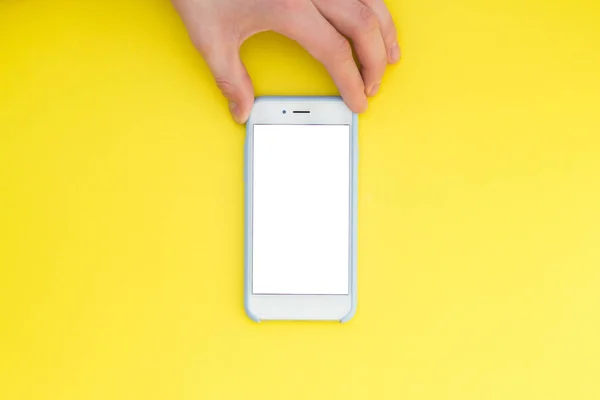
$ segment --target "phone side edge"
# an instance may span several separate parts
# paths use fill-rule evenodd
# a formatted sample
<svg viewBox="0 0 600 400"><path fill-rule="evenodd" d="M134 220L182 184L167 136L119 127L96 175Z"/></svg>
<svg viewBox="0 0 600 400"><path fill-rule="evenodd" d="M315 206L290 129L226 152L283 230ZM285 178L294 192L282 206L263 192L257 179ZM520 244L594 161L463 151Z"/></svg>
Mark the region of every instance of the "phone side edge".
<svg viewBox="0 0 600 400"><path fill-rule="evenodd" d="M252 120L250 117L246 125L246 135L244 143L244 191L245 195L244 216L244 277L244 307L246 315L253 321L259 323L261 319L254 314L250 307L250 300L252 284L251 267L250 268L251 258L251 233L252 227L251 222L252 214L252 196L249 179L249 175L251 166L251 148Z"/></svg>
<svg viewBox="0 0 600 400"><path fill-rule="evenodd" d="M358 137L358 114L352 113L352 130L351 134L352 152L352 190L351 197L352 203L351 210L352 214L351 229L351 283L350 287L351 291L351 306L350 311L339 322L344 323L349 321L355 316L357 308L357 242L358 228L357 224L358 214L358 166L359 160Z"/></svg>

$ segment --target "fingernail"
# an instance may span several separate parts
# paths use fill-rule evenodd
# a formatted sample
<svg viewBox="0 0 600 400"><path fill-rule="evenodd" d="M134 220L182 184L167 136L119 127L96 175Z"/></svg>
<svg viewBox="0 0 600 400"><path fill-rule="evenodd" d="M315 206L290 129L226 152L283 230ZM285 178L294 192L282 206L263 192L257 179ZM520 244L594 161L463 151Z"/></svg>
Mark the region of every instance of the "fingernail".
<svg viewBox="0 0 600 400"><path fill-rule="evenodd" d="M232 116L234 120L238 123L242 123L239 115L239 111L238 107L236 103L232 101L229 101L229 109Z"/></svg>
<svg viewBox="0 0 600 400"><path fill-rule="evenodd" d="M390 50L390 55L391 63L396 63L400 60L401 54L399 46L397 42L394 42Z"/></svg>
<svg viewBox="0 0 600 400"><path fill-rule="evenodd" d="M375 96L377 93L380 87L381 81L373 85L373 86L369 92L369 96Z"/></svg>

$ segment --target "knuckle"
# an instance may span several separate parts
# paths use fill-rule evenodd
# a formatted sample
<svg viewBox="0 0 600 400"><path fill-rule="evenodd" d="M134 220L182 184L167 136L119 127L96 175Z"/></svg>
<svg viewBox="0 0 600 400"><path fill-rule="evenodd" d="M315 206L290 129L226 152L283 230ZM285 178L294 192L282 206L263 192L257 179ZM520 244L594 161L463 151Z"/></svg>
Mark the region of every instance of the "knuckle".
<svg viewBox="0 0 600 400"><path fill-rule="evenodd" d="M377 2L381 2L381 0L361 0L362 3L369 7L373 7Z"/></svg>
<svg viewBox="0 0 600 400"><path fill-rule="evenodd" d="M338 56L340 61L346 61L353 58L352 49L350 44L348 40L341 36L337 40L334 49L336 50L335 52Z"/></svg>
<svg viewBox="0 0 600 400"><path fill-rule="evenodd" d="M361 5L358 12L358 16L356 24L356 30L360 33L371 32L376 29L378 29L379 24L378 19L374 12L369 6Z"/></svg>
<svg viewBox="0 0 600 400"><path fill-rule="evenodd" d="M236 86L229 80L225 78L219 77L215 77L215 81L217 86L223 95L227 98L231 98L235 96L236 90Z"/></svg>

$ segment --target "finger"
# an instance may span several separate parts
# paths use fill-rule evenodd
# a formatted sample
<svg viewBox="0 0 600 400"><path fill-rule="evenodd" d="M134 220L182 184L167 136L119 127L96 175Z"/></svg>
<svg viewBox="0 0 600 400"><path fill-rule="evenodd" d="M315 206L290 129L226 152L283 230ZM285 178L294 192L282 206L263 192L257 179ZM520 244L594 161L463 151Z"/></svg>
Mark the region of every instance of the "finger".
<svg viewBox="0 0 600 400"><path fill-rule="evenodd" d="M354 60L350 44L321 14L311 2L292 2L294 9L281 14L274 30L296 41L325 66L338 88L343 99L351 110L358 113L364 112L367 107L364 84L357 66Z"/></svg>
<svg viewBox="0 0 600 400"><path fill-rule="evenodd" d="M388 61L391 64L397 63L400 60L401 54L400 48L398 44L397 30L392 17L384 1L385 0L360 0L366 5L370 7L377 16L382 37L387 51Z"/></svg>
<svg viewBox="0 0 600 400"><path fill-rule="evenodd" d="M198 46L201 53L206 61L219 89L229 102L229 109L235 121L241 124L246 123L254 102L254 91L250 77L240 58L239 47L236 41L232 40L228 42L224 40L219 40L212 36L210 43L202 44Z"/></svg>
<svg viewBox="0 0 600 400"><path fill-rule="evenodd" d="M377 16L371 8L357 0L350 2L343 0L321 0L313 2L327 20L341 33L351 39L359 62L361 66L361 72L365 87L365 94L369 96L375 95L385 71L387 63L387 54L380 30Z"/></svg>

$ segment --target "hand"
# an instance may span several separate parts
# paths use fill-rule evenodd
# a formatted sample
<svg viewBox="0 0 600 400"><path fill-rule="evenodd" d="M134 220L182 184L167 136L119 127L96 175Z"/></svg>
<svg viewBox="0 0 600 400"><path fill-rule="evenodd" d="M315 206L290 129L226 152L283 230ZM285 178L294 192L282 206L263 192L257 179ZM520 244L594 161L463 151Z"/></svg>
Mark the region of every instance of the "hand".
<svg viewBox="0 0 600 400"><path fill-rule="evenodd" d="M239 48L245 40L256 33L271 30L284 35L296 41L325 66L330 74L349 108L358 113L365 111L367 107L367 96L374 96L378 89L387 64L397 62L400 57L396 30L391 16L383 0L171 0L188 28L191 39L206 61L221 91L228 100L231 113L238 123L245 123L255 100L251 80L240 58ZM360 71L354 60L349 40L351 41L361 66Z"/></svg>

